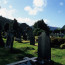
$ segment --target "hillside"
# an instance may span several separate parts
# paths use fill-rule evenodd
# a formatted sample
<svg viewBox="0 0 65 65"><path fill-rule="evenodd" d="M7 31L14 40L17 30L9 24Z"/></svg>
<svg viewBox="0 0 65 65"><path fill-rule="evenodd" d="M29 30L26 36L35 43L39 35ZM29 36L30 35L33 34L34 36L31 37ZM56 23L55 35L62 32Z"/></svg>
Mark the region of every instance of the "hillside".
<svg viewBox="0 0 65 65"><path fill-rule="evenodd" d="M52 30L52 31L59 28L60 27L57 27L49 26L50 30Z"/></svg>
<svg viewBox="0 0 65 65"><path fill-rule="evenodd" d="M64 29L65 29L65 25L61 28Z"/></svg>

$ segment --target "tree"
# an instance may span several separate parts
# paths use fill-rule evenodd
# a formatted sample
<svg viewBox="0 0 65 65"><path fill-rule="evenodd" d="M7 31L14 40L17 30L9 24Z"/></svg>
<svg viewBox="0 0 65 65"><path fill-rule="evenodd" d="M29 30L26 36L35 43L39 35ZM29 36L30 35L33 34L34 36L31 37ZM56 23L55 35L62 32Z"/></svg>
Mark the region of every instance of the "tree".
<svg viewBox="0 0 65 65"><path fill-rule="evenodd" d="M14 32L14 36L17 36L19 31L19 25L16 19L14 19L13 28Z"/></svg>
<svg viewBox="0 0 65 65"><path fill-rule="evenodd" d="M35 28L33 32L35 36L39 36L43 31L42 29L38 28L36 28L36 30Z"/></svg>
<svg viewBox="0 0 65 65"><path fill-rule="evenodd" d="M65 34L65 25L61 28L61 32Z"/></svg>
<svg viewBox="0 0 65 65"><path fill-rule="evenodd" d="M61 28L64 29L65 29L65 25Z"/></svg>
<svg viewBox="0 0 65 65"><path fill-rule="evenodd" d="M4 31L7 32L9 29L9 23L6 23L4 27Z"/></svg>
<svg viewBox="0 0 65 65"><path fill-rule="evenodd" d="M17 20L15 19L14 18L13 29L17 31L19 26Z"/></svg>
<svg viewBox="0 0 65 65"><path fill-rule="evenodd" d="M27 36L25 32L23 35L23 39L26 40L27 40Z"/></svg>
<svg viewBox="0 0 65 65"><path fill-rule="evenodd" d="M61 32L64 33L65 31L65 29L61 29Z"/></svg>
<svg viewBox="0 0 65 65"><path fill-rule="evenodd" d="M61 32L60 29L56 29L55 28L54 33L60 33Z"/></svg>
<svg viewBox="0 0 65 65"><path fill-rule="evenodd" d="M49 26L48 28L47 24L45 24L44 20L38 20L33 26L34 28L34 32L35 30L35 29L39 28L39 30L41 29L44 30L49 36ZM42 32L42 31L41 30L41 32Z"/></svg>
<svg viewBox="0 0 65 65"><path fill-rule="evenodd" d="M1 23L0 25L0 47L4 47L4 45L5 45L3 40L2 37L1 33L2 31L1 32L2 28Z"/></svg>

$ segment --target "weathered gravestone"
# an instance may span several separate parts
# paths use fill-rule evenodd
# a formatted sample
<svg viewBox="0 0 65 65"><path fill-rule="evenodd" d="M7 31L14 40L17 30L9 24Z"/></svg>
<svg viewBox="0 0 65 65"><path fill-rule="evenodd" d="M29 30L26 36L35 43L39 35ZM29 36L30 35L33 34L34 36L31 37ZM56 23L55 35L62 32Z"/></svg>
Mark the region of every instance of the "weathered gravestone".
<svg viewBox="0 0 65 65"><path fill-rule="evenodd" d="M19 31L15 39L16 42L17 40L20 44L22 42L21 37L21 33Z"/></svg>
<svg viewBox="0 0 65 65"><path fill-rule="evenodd" d="M10 32L9 30L7 39L6 43L6 47L9 47L11 51L13 49L13 45L14 37L13 32Z"/></svg>
<svg viewBox="0 0 65 65"><path fill-rule="evenodd" d="M43 59L43 61L46 60L48 61L51 60L51 50L50 43L50 39L49 34L48 36L45 32L41 32L43 33L39 36L38 43L38 60L42 61Z"/></svg>
<svg viewBox="0 0 65 65"><path fill-rule="evenodd" d="M22 38L17 38L16 36L15 41L18 41L20 44L22 40L20 39Z"/></svg>
<svg viewBox="0 0 65 65"><path fill-rule="evenodd" d="M27 40L27 34L25 30L23 32L23 39L26 40Z"/></svg>
<svg viewBox="0 0 65 65"><path fill-rule="evenodd" d="M43 33L39 36L38 47L38 58L36 57L37 58L32 57L34 58L25 58L24 61L20 61L15 63L7 64L10 65L52 65L50 64L51 58L51 52L50 43L50 39L49 34L48 36L45 32L41 32ZM32 62L32 63L28 61L31 60Z"/></svg>
<svg viewBox="0 0 65 65"><path fill-rule="evenodd" d="M32 28L27 27L29 28L27 28L27 33L28 37L30 40L30 45L35 45L35 38L33 34Z"/></svg>
<svg viewBox="0 0 65 65"><path fill-rule="evenodd" d="M5 48L6 47L10 47L10 42L11 38L10 37L10 33L8 31L7 35L7 39Z"/></svg>
<svg viewBox="0 0 65 65"><path fill-rule="evenodd" d="M36 37L32 36L30 38L30 45L35 45L35 38Z"/></svg>

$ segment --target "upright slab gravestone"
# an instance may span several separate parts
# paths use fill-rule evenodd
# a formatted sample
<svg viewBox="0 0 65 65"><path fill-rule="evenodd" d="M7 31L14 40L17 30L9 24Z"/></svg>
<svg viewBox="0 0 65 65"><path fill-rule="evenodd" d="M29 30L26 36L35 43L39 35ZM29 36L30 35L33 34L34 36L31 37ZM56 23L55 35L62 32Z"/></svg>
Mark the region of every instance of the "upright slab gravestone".
<svg viewBox="0 0 65 65"><path fill-rule="evenodd" d="M30 45L35 45L35 38L36 37L32 36L30 38Z"/></svg>
<svg viewBox="0 0 65 65"><path fill-rule="evenodd" d="M51 60L51 51L50 42L50 38L45 32L41 32L43 33L39 36L38 41L38 58L42 60L46 60L44 59L48 60Z"/></svg>

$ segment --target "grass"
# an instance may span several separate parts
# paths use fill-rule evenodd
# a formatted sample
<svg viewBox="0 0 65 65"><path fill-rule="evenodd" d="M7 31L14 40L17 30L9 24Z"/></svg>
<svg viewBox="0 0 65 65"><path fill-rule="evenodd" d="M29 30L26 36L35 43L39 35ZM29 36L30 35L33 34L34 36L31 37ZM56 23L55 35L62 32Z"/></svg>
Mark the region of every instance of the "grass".
<svg viewBox="0 0 65 65"><path fill-rule="evenodd" d="M37 46L29 45L31 44L27 42L27 43L23 41L23 43L19 43L16 41L14 41L13 49L14 47L13 52L14 53L10 53L10 52L9 48L0 48L0 65L4 65L8 64L12 62L20 61L21 60L25 57L37 57ZM6 39L4 39L4 42L6 42Z"/></svg>
<svg viewBox="0 0 65 65"><path fill-rule="evenodd" d="M51 58L53 61L63 65L65 65L65 49L63 49L51 48Z"/></svg>
<svg viewBox="0 0 65 65"><path fill-rule="evenodd" d="M13 53L10 53L9 49L8 48L4 49L6 48L0 48L0 65L4 65L14 62L22 60L24 57L37 57L39 55L37 54L38 46L37 47L38 43L37 42L35 46L31 45L30 45L29 41L25 41L27 42L23 41L23 43L19 43L16 41L14 41L14 45L12 46L14 47L13 51L14 49ZM55 62L54 65L65 65L65 49L51 48L51 59ZM6 42L6 39L4 39L4 42Z"/></svg>

